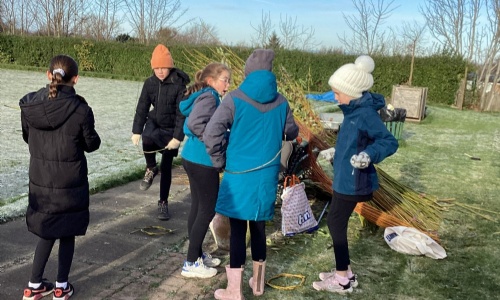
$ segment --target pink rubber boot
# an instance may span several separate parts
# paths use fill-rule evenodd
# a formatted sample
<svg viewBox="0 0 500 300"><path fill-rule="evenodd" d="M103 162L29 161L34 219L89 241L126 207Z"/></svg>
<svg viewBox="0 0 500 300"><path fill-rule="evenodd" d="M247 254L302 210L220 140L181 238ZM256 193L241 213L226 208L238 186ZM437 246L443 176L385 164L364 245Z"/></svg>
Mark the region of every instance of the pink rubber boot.
<svg viewBox="0 0 500 300"><path fill-rule="evenodd" d="M265 269L266 262L264 261L253 261L253 277L250 278L249 283L249 284L252 289L255 296L259 296L263 294L264 292Z"/></svg>
<svg viewBox="0 0 500 300"><path fill-rule="evenodd" d="M242 282L243 268L231 268L228 264L226 267L226 271L228 283L226 289L217 289L214 294L215 299L222 300L244 300L244 297L242 293Z"/></svg>

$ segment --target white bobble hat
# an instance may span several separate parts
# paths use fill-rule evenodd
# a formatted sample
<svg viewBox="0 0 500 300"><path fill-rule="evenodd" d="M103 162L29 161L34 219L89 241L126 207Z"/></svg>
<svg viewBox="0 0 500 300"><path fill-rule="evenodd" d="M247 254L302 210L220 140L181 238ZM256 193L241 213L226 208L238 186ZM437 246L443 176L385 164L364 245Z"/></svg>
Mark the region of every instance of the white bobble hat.
<svg viewBox="0 0 500 300"><path fill-rule="evenodd" d="M328 83L331 87L331 88L356 99L361 97L363 92L369 90L373 85L373 77L371 73L374 71L375 64L372 58L366 55L362 55L357 58L354 63L345 64L335 71L329 79Z"/></svg>

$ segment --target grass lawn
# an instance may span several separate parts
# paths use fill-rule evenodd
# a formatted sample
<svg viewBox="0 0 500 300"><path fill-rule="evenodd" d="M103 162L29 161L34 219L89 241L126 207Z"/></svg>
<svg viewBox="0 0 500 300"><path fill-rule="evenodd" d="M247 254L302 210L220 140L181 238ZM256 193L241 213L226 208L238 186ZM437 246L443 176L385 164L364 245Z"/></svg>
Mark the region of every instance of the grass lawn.
<svg viewBox="0 0 500 300"><path fill-rule="evenodd" d="M381 168L399 181L419 192L430 194L442 198L454 198L453 205L443 215L443 220L439 234L448 257L442 260L436 260L423 256L411 256L392 251L383 239L383 229L371 226L362 227L357 214L351 217L349 233L350 252L353 270L358 274L359 285L350 296L335 295L327 292L317 292L312 287L312 282L318 280L318 273L334 268L332 244L326 223L326 216L322 220L320 229L314 234L283 238L277 230L269 241L266 277L282 273L306 275L305 285L289 292L266 287L266 299L497 299L500 288L500 228L497 222L500 221L500 115L470 111L459 111L445 107L429 106L426 119L419 123L405 122L403 135L398 152L380 164ZM283 285L297 284L297 279L285 278L272 283ZM320 213L324 203L322 198L314 207L316 214ZM469 204L477 208L469 212L456 204ZM246 279L251 276L251 267L245 270ZM478 157L482 160L472 160L465 153ZM275 224L269 231L279 228L279 224Z"/></svg>
<svg viewBox="0 0 500 300"><path fill-rule="evenodd" d="M132 123L136 105L142 86L142 81L115 80L81 76L75 88L77 92L84 97L92 108L96 119L96 129L102 140L101 149L87 155L89 166L89 179L91 191L95 192L101 190L139 178L144 175L145 161L140 149L132 144L130 139L132 132ZM29 154L28 147L22 138L19 104L19 99L29 92L38 90L46 85L48 81L43 71L25 71L0 68L0 84L1 88L0 99L0 152L2 156L0 163L0 223L25 214L27 202Z"/></svg>
<svg viewBox="0 0 500 300"><path fill-rule="evenodd" d="M266 292L262 299L484 299L497 299L500 287L500 229L497 223L500 219L500 114L459 111L447 107L429 106L426 119L419 123L406 122L399 151L379 166L394 178L417 191L443 198L453 198L455 204L444 213L439 235L448 257L442 260L400 254L390 249L383 240L383 229L370 226L362 227L357 215L353 214L349 229L350 252L353 270L359 276L359 286L348 297L313 290L312 282L318 280L318 273L334 268L332 244L324 217L319 230L315 234L283 238L278 230L280 226L278 219L267 229L270 233L266 277L282 273L306 275L305 284L297 289L286 291L266 287ZM75 89L89 101L96 117L96 128L103 141L100 150L88 155L91 187L94 192L139 177L143 174L144 159L137 148L130 142L132 119L142 82L91 78L83 75ZM0 223L25 212L27 187L28 149L21 136L18 102L23 95L47 84L44 73L40 72L0 69L0 85L3 91L0 95L0 150L2 157L0 168ZM325 198L315 200L314 211L318 216L325 203ZM283 285L295 284L295 280L287 278L273 282ZM248 279L251 275L250 255L244 277ZM466 210L457 204L470 204L476 209ZM253 298L246 286L244 295L249 299ZM481 158L473 161L466 154ZM207 281L207 284L226 284Z"/></svg>

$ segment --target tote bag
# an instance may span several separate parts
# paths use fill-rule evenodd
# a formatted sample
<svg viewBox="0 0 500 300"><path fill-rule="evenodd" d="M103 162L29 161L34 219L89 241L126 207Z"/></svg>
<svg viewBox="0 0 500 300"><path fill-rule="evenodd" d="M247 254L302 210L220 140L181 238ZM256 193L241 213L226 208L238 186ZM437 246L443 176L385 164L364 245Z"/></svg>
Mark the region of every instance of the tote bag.
<svg viewBox="0 0 500 300"><path fill-rule="evenodd" d="M292 236L299 233L306 232L310 232L314 231L318 228L318 224L309 205L309 201L305 192L305 185L298 180L297 176L293 175L291 176L287 176L284 181L284 188L281 196L282 202L281 210L282 218L282 234L286 236Z"/></svg>

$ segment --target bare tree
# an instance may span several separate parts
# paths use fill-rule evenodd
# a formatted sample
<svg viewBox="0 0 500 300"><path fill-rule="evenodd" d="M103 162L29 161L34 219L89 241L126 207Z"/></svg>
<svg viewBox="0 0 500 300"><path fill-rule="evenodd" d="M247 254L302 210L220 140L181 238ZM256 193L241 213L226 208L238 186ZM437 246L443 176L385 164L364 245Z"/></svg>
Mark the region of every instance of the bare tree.
<svg viewBox="0 0 500 300"><path fill-rule="evenodd" d="M427 0L424 5L420 10L426 20L431 33L444 48L450 50L454 54L462 57L471 63L474 53L474 48L476 44L476 35L479 24L480 11L483 5L484 0ZM457 99L456 105L458 109L462 109L465 93L466 84L462 84L462 96ZM466 66L464 77L466 79L468 72L468 66Z"/></svg>
<svg viewBox="0 0 500 300"><path fill-rule="evenodd" d="M217 45L221 43L217 35L217 31L216 27L212 25L207 23L201 19L200 19L195 22L192 22L191 25L182 30L174 39L175 41L186 44L197 45Z"/></svg>
<svg viewBox="0 0 500 300"><path fill-rule="evenodd" d="M270 12L264 13L266 12L262 11L261 20L261 22L256 26L255 26L250 23L250 26L254 29L255 33L256 34L251 37L252 44L258 47L263 47L267 42L271 36L274 28L271 21Z"/></svg>
<svg viewBox="0 0 500 300"><path fill-rule="evenodd" d="M62 37L66 36L77 35L81 30L80 24L84 21L87 16L87 9L89 1L81 0L33 0L33 11L41 12L32 15L36 23L38 31L42 32L50 36Z"/></svg>
<svg viewBox="0 0 500 300"><path fill-rule="evenodd" d="M402 38L402 32L400 27L388 27L385 33L385 40L383 48L383 53L392 56L403 56L408 55L409 51L408 42L403 36Z"/></svg>
<svg viewBox="0 0 500 300"><path fill-rule="evenodd" d="M0 10L1 14L0 15L1 19L0 20L3 27L2 31L10 34L14 34L16 30L16 5L17 1L13 0L2 0L0 3Z"/></svg>
<svg viewBox="0 0 500 300"><path fill-rule="evenodd" d="M37 14L35 5L37 5L36 0L4 0L0 2L0 9L2 13L0 21L3 27L3 31L12 34L18 34L23 35L33 30L38 30L34 25Z"/></svg>
<svg viewBox="0 0 500 300"><path fill-rule="evenodd" d="M430 32L436 40L440 42L445 49L451 50L453 54L459 55L465 58L468 57L474 45L475 34L480 10L483 4L483 0L426 0L424 6L419 8L428 25Z"/></svg>
<svg viewBox="0 0 500 300"><path fill-rule="evenodd" d="M382 30L382 26L385 21L398 6L393 7L394 0L392 0L387 3L383 0L352 0L353 3L357 11L357 15L347 15L343 13L343 17L348 27L353 32L348 35L339 36L339 39L346 47L347 52L354 53L362 52L371 55L371 54L383 52L386 39Z"/></svg>
<svg viewBox="0 0 500 300"><path fill-rule="evenodd" d="M308 50L318 46L314 39L315 30L312 26L307 28L298 24L297 17L293 17L286 15L284 16L280 15L280 21L278 25L280 34L279 39L282 47L286 49L297 49ZM272 23L270 13L266 13L262 12L261 23L256 26L250 24L256 33L251 37L252 43L258 47L263 47L268 44L269 41L276 32Z"/></svg>
<svg viewBox="0 0 500 300"><path fill-rule="evenodd" d="M147 44L151 41L155 39L157 34L161 28L169 27L173 27L186 12L188 9L182 9L180 0L124 0L126 9L127 15L132 27L138 38L139 42Z"/></svg>
<svg viewBox="0 0 500 300"><path fill-rule="evenodd" d="M123 0L101 0L99 1L95 0L93 1L89 1L91 6L89 10L91 12L87 18L85 24L82 24L86 36L90 37L97 40L110 40L115 37L123 21L119 14L123 8Z"/></svg>
<svg viewBox="0 0 500 300"><path fill-rule="evenodd" d="M414 61L418 46L422 39L423 34L426 28L426 24L422 25L416 22L410 23L404 21L402 28L402 35L406 43L411 51L411 59L410 74L408 82L408 85L412 85L413 74L414 66Z"/></svg>
<svg viewBox="0 0 500 300"><path fill-rule="evenodd" d="M180 39L180 35L178 30L174 28L165 27L160 29L157 34L157 38L158 42L165 43L163 44L169 45L175 40L176 40Z"/></svg>
<svg viewBox="0 0 500 300"><path fill-rule="evenodd" d="M285 15L284 17L280 15L280 21L279 28L281 35L281 40L282 46L286 49L294 49L309 50L319 45L315 43L314 38L315 31L312 26L307 28L301 25L299 26L297 23L297 17L293 18L289 16Z"/></svg>
<svg viewBox="0 0 500 300"><path fill-rule="evenodd" d="M19 25L18 30L19 34L23 35L28 33L34 29L33 27L35 23L34 12L33 14L34 8L34 0L18 0L17 3L18 4L17 17L19 21L18 23Z"/></svg>

